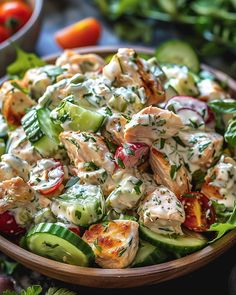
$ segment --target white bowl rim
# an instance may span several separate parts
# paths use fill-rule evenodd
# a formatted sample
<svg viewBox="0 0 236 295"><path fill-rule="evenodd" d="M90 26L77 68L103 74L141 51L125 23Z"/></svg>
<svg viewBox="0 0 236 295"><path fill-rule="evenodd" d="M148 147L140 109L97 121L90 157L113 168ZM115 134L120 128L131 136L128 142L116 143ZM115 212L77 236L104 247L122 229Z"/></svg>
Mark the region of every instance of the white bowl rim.
<svg viewBox="0 0 236 295"><path fill-rule="evenodd" d="M33 12L30 18L25 25L10 37L1 43L0 44L0 50L7 48L7 47L21 38L24 34L28 32L32 26L33 25L34 25L42 11L43 5L44 0L35 0L35 6L33 10Z"/></svg>

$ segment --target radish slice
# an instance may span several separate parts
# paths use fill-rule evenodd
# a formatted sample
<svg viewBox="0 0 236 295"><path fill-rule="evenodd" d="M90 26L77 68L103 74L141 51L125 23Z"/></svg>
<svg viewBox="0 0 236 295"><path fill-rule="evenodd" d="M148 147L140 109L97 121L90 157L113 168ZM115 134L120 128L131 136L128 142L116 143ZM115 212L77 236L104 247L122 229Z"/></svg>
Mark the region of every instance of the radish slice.
<svg viewBox="0 0 236 295"><path fill-rule="evenodd" d="M205 127L205 123L203 117L196 111L192 109L188 108L182 108L177 111L177 113L181 118L182 121L184 125L192 127L192 128L197 129L201 127Z"/></svg>
<svg viewBox="0 0 236 295"><path fill-rule="evenodd" d="M142 163L143 163L147 156L149 151L149 146L144 143L126 143L122 146L119 146L116 151L115 156L115 160L117 164L120 168L129 168L134 167Z"/></svg>
<svg viewBox="0 0 236 295"><path fill-rule="evenodd" d="M198 113L203 119L206 124L211 124L211 126L214 119L214 115L213 113L205 102L201 101L198 99L188 96L175 96L169 100L165 107L165 109L173 110L177 115L181 109L188 109Z"/></svg>

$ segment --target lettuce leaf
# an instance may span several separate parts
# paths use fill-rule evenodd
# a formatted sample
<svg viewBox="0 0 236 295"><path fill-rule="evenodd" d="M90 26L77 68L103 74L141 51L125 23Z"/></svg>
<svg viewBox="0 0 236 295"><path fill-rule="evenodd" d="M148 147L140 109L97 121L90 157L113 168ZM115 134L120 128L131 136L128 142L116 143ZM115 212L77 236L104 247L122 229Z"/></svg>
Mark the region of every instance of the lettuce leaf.
<svg viewBox="0 0 236 295"><path fill-rule="evenodd" d="M20 295L37 295L41 294L42 290L41 286L37 285L33 285L35 286L28 287L26 290L22 290L20 293ZM18 293L14 291L5 291L4 290L3 295L17 295Z"/></svg>
<svg viewBox="0 0 236 295"><path fill-rule="evenodd" d="M210 101L208 104L213 110L221 113L236 113L236 101L230 100L212 100L214 101Z"/></svg>
<svg viewBox="0 0 236 295"><path fill-rule="evenodd" d="M15 61L7 67L7 74L12 78L23 78L24 75L26 71L32 68L44 66L46 63L36 55L33 53L28 53L24 51L18 47L16 47L16 56L17 56Z"/></svg>
<svg viewBox="0 0 236 295"><path fill-rule="evenodd" d="M228 219L225 223L216 223L212 224L209 230L207 231L211 231L216 232L216 237L212 240L208 243L210 243L214 242L220 238L226 233L231 230L236 229L236 203L235 205L232 213Z"/></svg>

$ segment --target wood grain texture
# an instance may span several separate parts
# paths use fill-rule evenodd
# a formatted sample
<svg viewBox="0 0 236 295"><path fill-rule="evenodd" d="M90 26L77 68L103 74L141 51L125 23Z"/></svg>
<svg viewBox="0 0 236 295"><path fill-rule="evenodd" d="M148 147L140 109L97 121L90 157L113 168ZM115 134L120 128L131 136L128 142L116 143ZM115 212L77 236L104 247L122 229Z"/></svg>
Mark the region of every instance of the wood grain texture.
<svg viewBox="0 0 236 295"><path fill-rule="evenodd" d="M107 269L93 268L74 266L58 262L36 255L25 250L3 237L0 237L0 249L3 253L27 267L33 270L41 273L47 276L69 283L91 287L110 288L124 288L155 284L182 276L206 265L225 252L234 245L236 244L236 230L233 230L217 241L198 251L185 257L168 262L150 266L136 268L116 269ZM105 56L115 52L118 47L87 47L76 50L81 53L96 53ZM205 65L201 67L207 69L216 74L221 81L228 81L232 94L236 94L236 82L225 74L217 70L211 68ZM140 52L153 54L152 49L140 47L130 46ZM45 57L48 62L54 62L57 55Z"/></svg>

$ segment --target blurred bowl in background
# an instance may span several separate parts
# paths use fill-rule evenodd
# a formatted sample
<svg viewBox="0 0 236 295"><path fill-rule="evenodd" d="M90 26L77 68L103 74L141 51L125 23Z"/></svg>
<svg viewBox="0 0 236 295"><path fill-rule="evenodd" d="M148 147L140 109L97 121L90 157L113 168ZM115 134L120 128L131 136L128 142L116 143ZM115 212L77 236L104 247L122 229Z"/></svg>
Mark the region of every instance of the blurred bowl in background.
<svg viewBox="0 0 236 295"><path fill-rule="evenodd" d="M18 31L8 39L0 44L0 78L6 73L6 68L10 63L14 61L15 57L15 48L10 44L13 42L17 44L21 48L26 51L33 51L35 47L39 34L41 26L43 7L43 0L26 0L32 8L33 12L28 22Z"/></svg>

